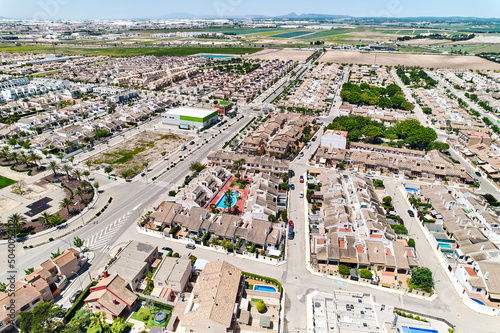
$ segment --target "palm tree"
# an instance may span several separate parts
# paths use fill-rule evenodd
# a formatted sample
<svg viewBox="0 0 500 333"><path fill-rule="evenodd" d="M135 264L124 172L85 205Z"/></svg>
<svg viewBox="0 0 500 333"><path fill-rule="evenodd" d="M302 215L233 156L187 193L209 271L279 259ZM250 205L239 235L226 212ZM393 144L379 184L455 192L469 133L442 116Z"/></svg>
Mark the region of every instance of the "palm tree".
<svg viewBox="0 0 500 333"><path fill-rule="evenodd" d="M82 171L78 169L75 169L73 172L73 176L79 180L77 181L81 181Z"/></svg>
<svg viewBox="0 0 500 333"><path fill-rule="evenodd" d="M239 172L243 165L246 164L246 160L244 159L238 159L233 162L233 167L232 165L233 172L235 172L239 175L238 178L241 178L241 176Z"/></svg>
<svg viewBox="0 0 500 333"><path fill-rule="evenodd" d="M83 197L84 191L82 187L80 186L75 189L75 194L82 200L80 201L84 201Z"/></svg>
<svg viewBox="0 0 500 333"><path fill-rule="evenodd" d="M60 203L60 208L62 209L66 208L68 213L69 216L70 214L69 208L73 205L73 201L69 198L64 198Z"/></svg>
<svg viewBox="0 0 500 333"><path fill-rule="evenodd" d="M22 164L26 164L26 166L29 166L29 160L27 156L23 153L22 152L18 158L20 163Z"/></svg>
<svg viewBox="0 0 500 333"><path fill-rule="evenodd" d="M224 204L226 208L227 206L227 211L230 212L232 205L232 191L229 189L227 189L224 194Z"/></svg>
<svg viewBox="0 0 500 333"><path fill-rule="evenodd" d="M59 168L59 167L56 161L50 161L49 164L49 169L50 169L54 172L54 176L57 176L57 171Z"/></svg>
<svg viewBox="0 0 500 333"><path fill-rule="evenodd" d="M3 146L1 151L0 152L0 156L5 159L9 159L9 150L8 146Z"/></svg>
<svg viewBox="0 0 500 333"><path fill-rule="evenodd" d="M95 181L93 185L97 192L98 192L99 186L100 186L99 182Z"/></svg>
<svg viewBox="0 0 500 333"><path fill-rule="evenodd" d="M19 154L16 152L14 151L10 153L10 158L8 159L12 160L15 160L16 164L18 164Z"/></svg>
<svg viewBox="0 0 500 333"><path fill-rule="evenodd" d="M37 154L33 152L28 155L29 160L34 163L34 164L38 166L38 161L42 160L42 157Z"/></svg>
<svg viewBox="0 0 500 333"><path fill-rule="evenodd" d="M84 171L83 171L82 175L86 177L88 181L90 175L90 171L86 170Z"/></svg>
<svg viewBox="0 0 500 333"><path fill-rule="evenodd" d="M43 213L42 213L38 220L38 221L42 226L46 227L51 225L51 215L46 212L45 212Z"/></svg>
<svg viewBox="0 0 500 333"><path fill-rule="evenodd" d="M73 168L69 165L67 164L65 164L61 167L62 171L66 172L68 179L69 181L70 177L69 172L71 172Z"/></svg>
<svg viewBox="0 0 500 333"><path fill-rule="evenodd" d="M25 216L18 213L15 213L10 216L9 216L7 221L9 226L9 228L7 232L12 235L15 236L21 232L22 226L23 225L25 224L27 220Z"/></svg>

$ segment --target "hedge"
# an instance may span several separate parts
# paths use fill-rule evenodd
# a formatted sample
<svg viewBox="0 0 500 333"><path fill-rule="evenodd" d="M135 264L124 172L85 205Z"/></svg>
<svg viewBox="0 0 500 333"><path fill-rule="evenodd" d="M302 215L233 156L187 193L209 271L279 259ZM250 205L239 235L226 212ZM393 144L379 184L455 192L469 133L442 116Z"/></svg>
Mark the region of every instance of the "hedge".
<svg viewBox="0 0 500 333"><path fill-rule="evenodd" d="M75 302L71 307L66 313L64 316L64 319L66 323L70 321L74 316L75 314L84 304L83 300L90 294L90 288L94 286L99 282L95 281L92 281L85 289Z"/></svg>
<svg viewBox="0 0 500 333"><path fill-rule="evenodd" d="M262 276L255 274L247 272L242 272L243 275L247 278L256 279L254 280L261 281L272 284L278 287L278 290L281 294L282 288L281 284L278 280L267 277Z"/></svg>

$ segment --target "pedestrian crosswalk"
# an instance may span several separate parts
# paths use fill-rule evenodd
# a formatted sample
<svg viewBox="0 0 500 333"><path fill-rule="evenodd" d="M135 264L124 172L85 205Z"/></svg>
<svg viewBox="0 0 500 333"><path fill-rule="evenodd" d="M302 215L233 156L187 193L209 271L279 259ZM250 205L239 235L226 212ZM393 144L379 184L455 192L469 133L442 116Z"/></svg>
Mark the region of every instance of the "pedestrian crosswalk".
<svg viewBox="0 0 500 333"><path fill-rule="evenodd" d="M119 219L106 227L106 228L97 233L89 239L85 240L84 246L91 250L106 253L110 252L111 248L111 244L109 244L111 239L121 227L127 219L132 212L130 211Z"/></svg>

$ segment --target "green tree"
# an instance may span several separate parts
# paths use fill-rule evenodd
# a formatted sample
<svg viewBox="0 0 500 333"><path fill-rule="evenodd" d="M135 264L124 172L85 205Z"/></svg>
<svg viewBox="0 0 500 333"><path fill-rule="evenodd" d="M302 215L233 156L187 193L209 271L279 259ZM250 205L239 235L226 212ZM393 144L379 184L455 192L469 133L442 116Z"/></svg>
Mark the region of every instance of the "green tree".
<svg viewBox="0 0 500 333"><path fill-rule="evenodd" d="M122 317L118 317L114 319L113 323L110 328L111 333L123 333L127 329L127 325Z"/></svg>
<svg viewBox="0 0 500 333"><path fill-rule="evenodd" d="M108 174L109 175L112 171L113 170L111 166L107 166L104 168L104 172Z"/></svg>
<svg viewBox="0 0 500 333"><path fill-rule="evenodd" d="M256 304L256 308L259 313L265 313L267 309L267 307L263 300L261 298Z"/></svg>
<svg viewBox="0 0 500 333"><path fill-rule="evenodd" d="M55 214L50 216L49 221L50 226L56 226L64 222L60 214L58 213Z"/></svg>
<svg viewBox="0 0 500 333"><path fill-rule="evenodd" d="M232 191L229 189L227 189L224 194L224 205L227 209L228 212L230 212L232 207Z"/></svg>
<svg viewBox="0 0 500 333"><path fill-rule="evenodd" d="M64 198L60 203L59 207L62 209L66 208L67 210L68 215L70 215L70 211L69 208L74 204L72 200L69 198Z"/></svg>
<svg viewBox="0 0 500 333"><path fill-rule="evenodd" d="M360 272L359 271L361 277L367 279L371 279L373 275L371 271L367 269L361 269Z"/></svg>
<svg viewBox="0 0 500 333"><path fill-rule="evenodd" d="M73 167L72 166L68 164L65 164L61 167L62 171L66 172L68 180L70 179L70 174L69 174L73 169Z"/></svg>
<svg viewBox="0 0 500 333"><path fill-rule="evenodd" d="M33 267L29 267L31 268L28 268L24 270L25 274L25 275L29 275L34 272L34 268Z"/></svg>
<svg viewBox="0 0 500 333"><path fill-rule="evenodd" d="M50 258L53 259L54 259L61 255L62 253L59 248L58 248L56 252L51 252L51 254Z"/></svg>
<svg viewBox="0 0 500 333"><path fill-rule="evenodd" d="M55 177L56 175L57 177L57 170L59 170L59 167L56 161L50 161L48 167L49 169L53 171Z"/></svg>
<svg viewBox="0 0 500 333"><path fill-rule="evenodd" d="M190 170L193 172L200 172L205 169L205 167L202 163L198 162L192 162L190 166Z"/></svg>
<svg viewBox="0 0 500 333"><path fill-rule="evenodd" d="M409 281L409 286L412 288L418 288L422 289L427 292L431 292L434 286L434 282L431 270L426 267L418 267L413 269L411 273L411 277Z"/></svg>
<svg viewBox="0 0 500 333"><path fill-rule="evenodd" d="M344 162L340 162L337 164L337 168L340 170L345 170L345 164Z"/></svg>
<svg viewBox="0 0 500 333"><path fill-rule="evenodd" d="M15 214L10 215L7 220L8 224L8 228L7 233L12 236L16 236L21 232L22 228L22 227L26 222L27 220L25 216L18 213L13 213Z"/></svg>
<svg viewBox="0 0 500 333"><path fill-rule="evenodd" d="M30 311L21 311L19 317L19 327L21 333L30 333L34 332L41 333L46 333L59 332L64 326L63 322L59 319L65 313L59 306L54 306L53 301L43 302L37 305Z"/></svg>
<svg viewBox="0 0 500 333"><path fill-rule="evenodd" d="M339 274L343 275L346 276L344 275L348 275L350 274L350 270L348 266L341 264L340 263L338 270Z"/></svg>
<svg viewBox="0 0 500 333"><path fill-rule="evenodd" d="M82 246L84 245L84 241L80 238L78 237L74 237L73 244L73 245L77 247L81 250Z"/></svg>
<svg viewBox="0 0 500 333"><path fill-rule="evenodd" d="M408 246L416 248L415 247L415 240L412 238L410 238L407 243L408 243Z"/></svg>

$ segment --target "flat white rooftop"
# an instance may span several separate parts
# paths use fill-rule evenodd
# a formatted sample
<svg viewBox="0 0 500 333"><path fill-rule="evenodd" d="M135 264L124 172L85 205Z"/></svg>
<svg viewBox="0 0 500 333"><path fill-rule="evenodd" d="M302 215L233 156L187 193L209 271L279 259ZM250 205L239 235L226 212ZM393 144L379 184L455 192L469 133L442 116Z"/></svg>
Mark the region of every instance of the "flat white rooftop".
<svg viewBox="0 0 500 333"><path fill-rule="evenodd" d="M192 107L177 107L179 108L174 108L169 110L165 112L166 114L175 115L189 116L192 117L202 118L206 117L215 112L217 111L213 109L194 108Z"/></svg>

